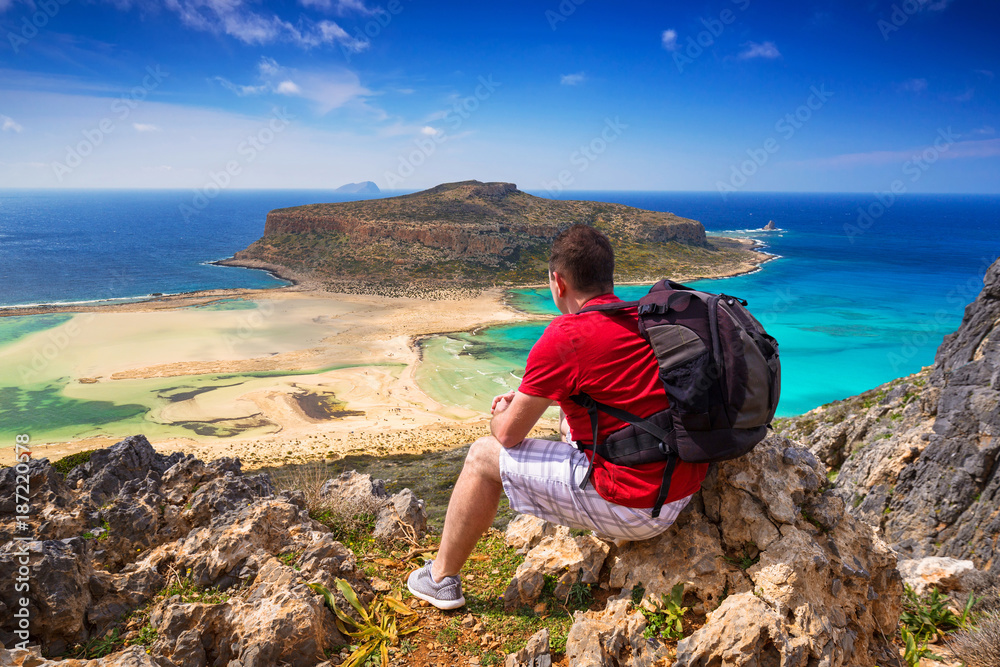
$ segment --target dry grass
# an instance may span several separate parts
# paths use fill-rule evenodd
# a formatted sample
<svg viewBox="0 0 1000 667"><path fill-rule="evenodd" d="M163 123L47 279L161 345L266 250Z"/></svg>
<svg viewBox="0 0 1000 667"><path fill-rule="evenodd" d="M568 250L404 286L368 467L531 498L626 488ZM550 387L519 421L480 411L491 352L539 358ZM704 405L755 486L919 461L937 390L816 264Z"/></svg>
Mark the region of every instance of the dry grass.
<svg viewBox="0 0 1000 667"><path fill-rule="evenodd" d="M1000 612L990 612L979 619L975 627L965 631L958 632L951 636L947 643L948 648L964 663L969 667L995 667L1000 664Z"/></svg>
<svg viewBox="0 0 1000 667"><path fill-rule="evenodd" d="M276 487L286 490L299 491L304 495L307 508L311 517L325 524L342 539L371 531L380 510L389 499L372 496L353 496L346 499L324 495L321 490L326 481L335 476L321 460L300 465L288 466L269 473Z"/></svg>

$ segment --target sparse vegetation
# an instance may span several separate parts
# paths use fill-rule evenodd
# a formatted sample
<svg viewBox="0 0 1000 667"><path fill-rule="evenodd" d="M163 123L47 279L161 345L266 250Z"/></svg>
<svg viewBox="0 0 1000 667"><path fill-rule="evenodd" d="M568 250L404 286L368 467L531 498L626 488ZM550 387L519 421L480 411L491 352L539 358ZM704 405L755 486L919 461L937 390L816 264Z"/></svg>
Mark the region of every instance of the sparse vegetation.
<svg viewBox="0 0 1000 667"><path fill-rule="evenodd" d="M62 458L52 463L52 467L58 472L64 476L68 475L74 468L85 463L89 462L91 455L97 450L85 450Z"/></svg>
<svg viewBox="0 0 1000 667"><path fill-rule="evenodd" d="M639 610L647 620L647 626L644 632L644 637L661 637L667 639L682 639L684 635L683 621L684 615L691 610L683 605L684 583L677 583L671 590L670 595L662 594L660 603L640 604Z"/></svg>

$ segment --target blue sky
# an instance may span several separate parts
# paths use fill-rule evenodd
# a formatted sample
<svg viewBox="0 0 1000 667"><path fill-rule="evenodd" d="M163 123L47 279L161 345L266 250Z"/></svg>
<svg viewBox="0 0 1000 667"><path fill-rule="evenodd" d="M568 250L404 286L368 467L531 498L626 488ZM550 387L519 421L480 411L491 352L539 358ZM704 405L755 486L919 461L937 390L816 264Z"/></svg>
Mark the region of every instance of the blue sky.
<svg viewBox="0 0 1000 667"><path fill-rule="evenodd" d="M615 3L599 0L486 3L364 0L0 0L0 187L202 188L211 183L234 188L324 188L369 179L384 189L415 189L465 179L514 181L524 190L556 192L562 189L820 191L1000 192L1000 49L997 42L1000 14L995 2L967 0L820 0L781 4L752 0L722 0L688 3Z"/></svg>

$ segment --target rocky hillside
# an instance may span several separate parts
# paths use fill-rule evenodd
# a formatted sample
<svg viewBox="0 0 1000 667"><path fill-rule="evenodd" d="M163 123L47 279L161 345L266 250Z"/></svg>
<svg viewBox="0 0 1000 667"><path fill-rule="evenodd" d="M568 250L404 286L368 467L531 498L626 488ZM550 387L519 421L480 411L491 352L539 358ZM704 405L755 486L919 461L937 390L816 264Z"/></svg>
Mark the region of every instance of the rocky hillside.
<svg viewBox="0 0 1000 667"><path fill-rule="evenodd" d="M711 275L731 271L740 264L760 261L763 257L732 241L708 240L701 223L668 213L649 211L612 203L549 200L520 192L514 184L468 181L441 185L422 192L390 198L341 203L309 205L270 211L262 238L224 263L258 267L264 265L317 279L343 283L353 281L396 283L420 282L453 285L524 284L545 282L549 242L560 230L574 223L592 224L608 233L616 247L619 280L657 279L665 275Z"/></svg>
<svg viewBox="0 0 1000 667"><path fill-rule="evenodd" d="M893 381L856 397L833 403L777 425L781 432L806 445L836 473L834 492L846 502L851 513L880 528L885 539L910 557L947 556L971 560L996 575L1000 570L997 537L1000 533L1000 354L1000 260L986 271L982 293L966 308L960 329L944 338L933 365L914 375Z"/></svg>
<svg viewBox="0 0 1000 667"><path fill-rule="evenodd" d="M29 463L32 493L30 524L38 539L26 542L27 557L18 555L21 542L7 541L0 549L0 643L0 665L149 667L226 665L311 667L342 664L357 641L343 632L366 623L346 595L353 589L360 605L388 628L417 628L404 641L388 632L384 665L497 664L495 647L523 648L505 664L559 664L577 667L652 665L664 659L685 667L710 665L811 667L898 666L897 647L890 643L900 616L902 585L894 554L865 523L849 516L837 494L828 491L824 468L811 453L773 435L746 457L718 465L673 527L654 541L618 544L521 516L510 524L501 555L473 554L464 582L468 608L446 613L422 606L405 592L405 575L435 543L422 535L423 504L404 491L388 498L377 480L351 473L326 481L319 494L338 506L360 507L374 497L376 540L367 552L351 552L312 512L302 492L277 491L267 475L244 476L238 460L225 458L205 463L190 456L157 454L141 435L99 451L64 477L45 458ZM690 608L682 641L664 639L651 624L664 617L662 597L678 587L684 605ZM13 534L14 469L0 470L0 528L5 539ZM514 647L504 637L562 619L568 604L577 610L566 632L551 640L546 628ZM13 648L21 596L28 600L31 650ZM13 588L21 566L29 572L30 590L24 594ZM41 657L82 653L103 658L57 662ZM402 540L403 549L378 550L378 541Z"/></svg>

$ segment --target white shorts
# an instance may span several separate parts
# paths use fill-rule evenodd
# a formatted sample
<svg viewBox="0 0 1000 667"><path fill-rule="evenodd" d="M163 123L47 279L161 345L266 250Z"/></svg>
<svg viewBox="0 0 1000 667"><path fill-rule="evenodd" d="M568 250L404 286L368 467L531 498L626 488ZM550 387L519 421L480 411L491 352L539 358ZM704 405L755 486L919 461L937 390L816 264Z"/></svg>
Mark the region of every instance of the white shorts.
<svg viewBox="0 0 1000 667"><path fill-rule="evenodd" d="M585 454L566 442L537 439L526 439L515 447L502 449L500 456L500 474L503 487L512 508L519 513L529 514L550 522L578 529L591 530L601 537L634 541L649 539L666 531L690 500L691 496L663 505L659 518L651 518L651 508L635 509L611 503L600 496L589 481L583 491L578 487L587 472L587 459Z"/></svg>

